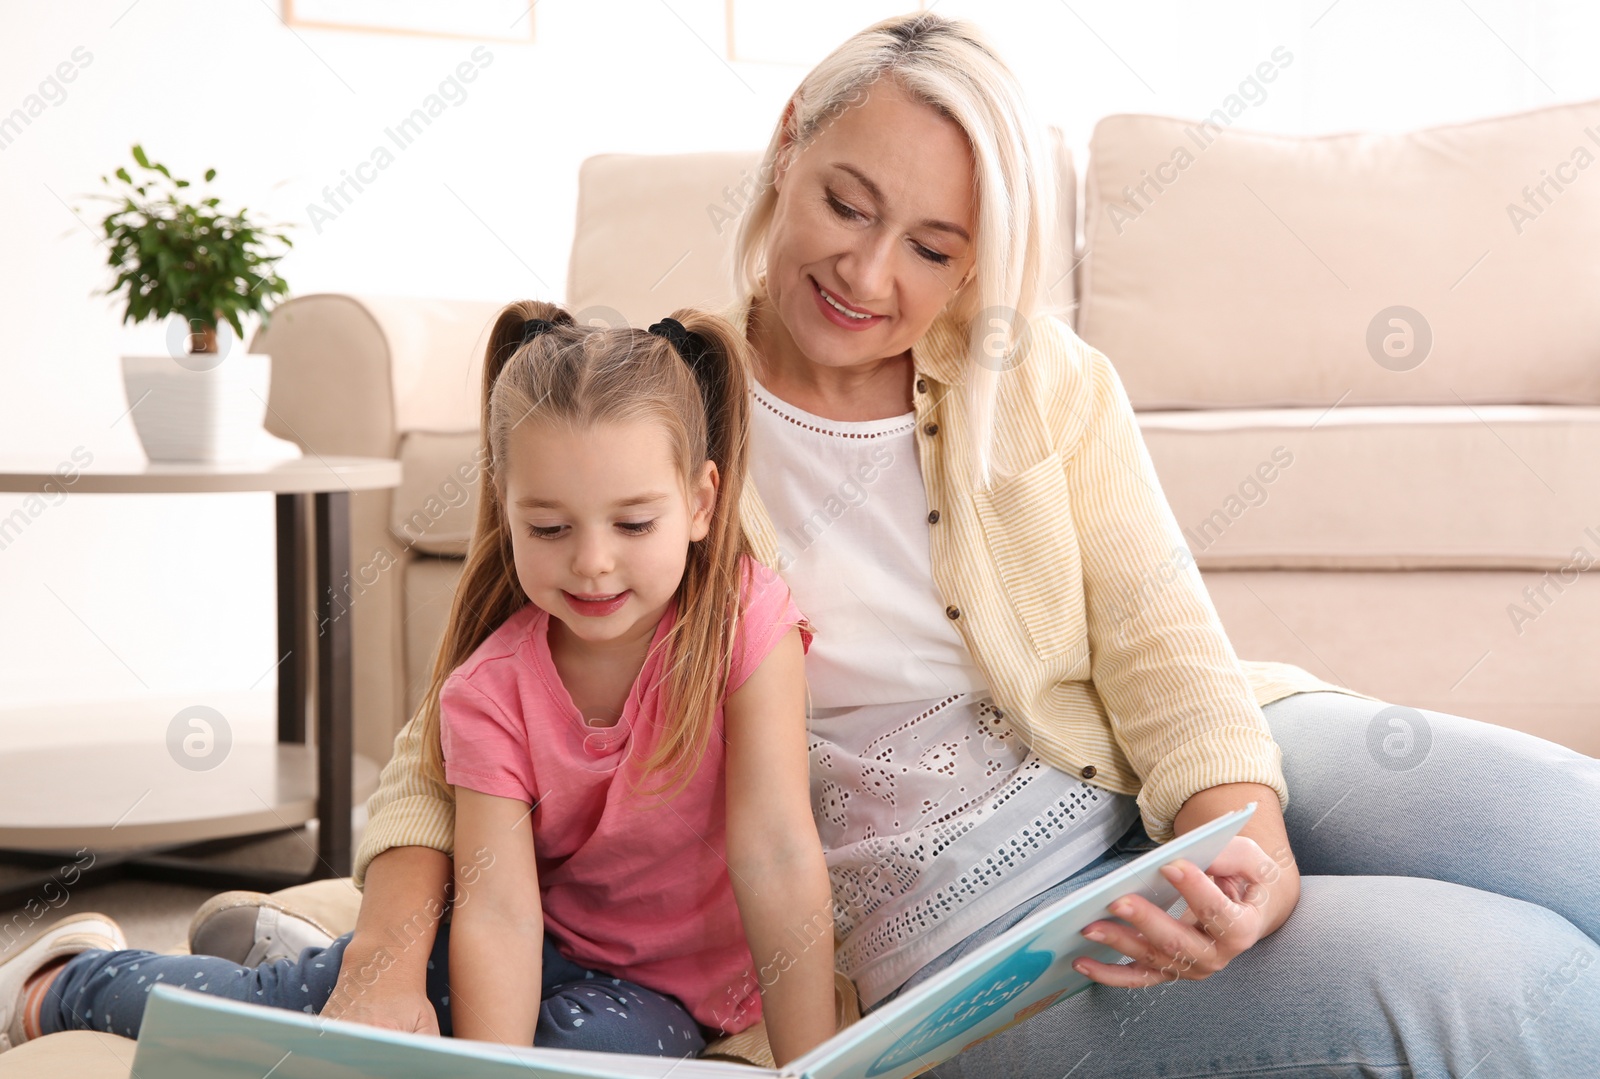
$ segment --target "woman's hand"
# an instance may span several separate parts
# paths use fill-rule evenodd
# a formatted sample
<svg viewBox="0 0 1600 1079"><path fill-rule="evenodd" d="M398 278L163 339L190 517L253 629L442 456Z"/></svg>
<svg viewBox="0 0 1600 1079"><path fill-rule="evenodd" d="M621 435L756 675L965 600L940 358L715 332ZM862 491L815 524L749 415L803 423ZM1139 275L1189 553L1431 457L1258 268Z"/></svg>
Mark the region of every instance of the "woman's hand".
<svg viewBox="0 0 1600 1079"><path fill-rule="evenodd" d="M403 977L401 972L377 956L354 955L347 945L336 986L320 1014L324 1018L339 1019L387 1029L438 1036L440 1032L436 1011L427 996L421 979Z"/></svg>
<svg viewBox="0 0 1600 1079"><path fill-rule="evenodd" d="M1110 964L1085 958L1073 962L1074 969L1102 984L1123 987L1143 987L1182 979L1201 980L1215 973L1282 924L1299 898L1299 877L1292 858L1286 867L1268 855L1253 839L1240 835L1231 839L1206 872L1184 858L1161 869L1187 901L1188 908L1178 919L1139 895L1126 895L1111 905L1112 913L1132 924L1102 919L1084 927L1083 936L1105 943L1134 960L1132 964Z"/></svg>

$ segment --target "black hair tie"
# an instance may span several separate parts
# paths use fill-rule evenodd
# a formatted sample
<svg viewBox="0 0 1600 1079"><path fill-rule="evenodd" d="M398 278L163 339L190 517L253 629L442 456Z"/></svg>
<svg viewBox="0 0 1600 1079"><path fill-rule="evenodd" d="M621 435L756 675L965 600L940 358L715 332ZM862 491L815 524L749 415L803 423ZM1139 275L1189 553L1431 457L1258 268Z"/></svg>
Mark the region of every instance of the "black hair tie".
<svg viewBox="0 0 1600 1079"><path fill-rule="evenodd" d="M712 364L707 362L711 346L703 336L689 330L674 318L666 317L649 327L648 332L668 340L695 375L705 408L712 446L717 445L721 416L720 379Z"/></svg>
<svg viewBox="0 0 1600 1079"><path fill-rule="evenodd" d="M556 323L540 318L535 318L526 321L523 326L522 335L517 348L520 348L539 335L556 329Z"/></svg>
<svg viewBox="0 0 1600 1079"><path fill-rule="evenodd" d="M680 355L690 366L698 371L705 349L703 340L676 320L669 316L648 327L648 332L669 340Z"/></svg>

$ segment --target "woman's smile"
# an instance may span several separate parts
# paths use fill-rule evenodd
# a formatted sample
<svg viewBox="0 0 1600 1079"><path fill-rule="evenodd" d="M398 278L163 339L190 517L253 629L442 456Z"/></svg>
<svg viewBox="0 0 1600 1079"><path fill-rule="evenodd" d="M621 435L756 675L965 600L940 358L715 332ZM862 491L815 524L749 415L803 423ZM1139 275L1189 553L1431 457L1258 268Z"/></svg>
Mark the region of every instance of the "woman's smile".
<svg viewBox="0 0 1600 1079"><path fill-rule="evenodd" d="M820 312L832 322L846 329L858 330L876 326L888 316L873 313L850 305L822 287L814 278L809 278Z"/></svg>

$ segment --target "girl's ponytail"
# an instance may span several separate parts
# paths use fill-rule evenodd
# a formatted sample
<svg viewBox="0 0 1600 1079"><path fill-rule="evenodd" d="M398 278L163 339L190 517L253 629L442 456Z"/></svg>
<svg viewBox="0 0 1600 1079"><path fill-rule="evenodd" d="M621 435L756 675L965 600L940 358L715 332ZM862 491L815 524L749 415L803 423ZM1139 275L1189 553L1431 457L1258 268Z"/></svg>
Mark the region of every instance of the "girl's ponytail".
<svg viewBox="0 0 1600 1079"><path fill-rule="evenodd" d="M703 346L692 366L706 406L706 453L719 472L718 495L707 535L691 547L679 599L679 618L667 640L674 658L667 695L668 714L675 717L644 769L664 771L674 789L689 779L705 754L730 668L733 642L740 620L741 564L751 550L741 524L740 497L746 481L752 360L750 345L726 319L694 309L680 309L671 315Z"/></svg>
<svg viewBox="0 0 1600 1079"><path fill-rule="evenodd" d="M422 722L423 769L443 784L444 773L440 726L440 694L447 679L498 627L528 602L517 580L510 531L500 503L496 480L497 463L492 442L491 399L498 376L522 346L525 323L540 318L560 326L572 326L575 320L565 310L548 303L524 300L510 303L498 314L489 335L482 376L480 446L478 453L479 494L476 520L464 567L459 578L429 684L419 709Z"/></svg>

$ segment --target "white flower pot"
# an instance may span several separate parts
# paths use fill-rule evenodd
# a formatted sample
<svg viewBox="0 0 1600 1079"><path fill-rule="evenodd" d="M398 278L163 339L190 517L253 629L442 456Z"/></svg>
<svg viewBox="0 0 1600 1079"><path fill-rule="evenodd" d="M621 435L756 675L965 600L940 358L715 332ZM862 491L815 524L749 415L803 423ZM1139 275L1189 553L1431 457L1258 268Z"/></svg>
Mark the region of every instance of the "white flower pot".
<svg viewBox="0 0 1600 1079"><path fill-rule="evenodd" d="M233 350L218 356L187 354L178 359L171 356L122 356L122 371L129 409L143 449L151 461L213 462L278 459L300 455L297 445L269 434L263 429L270 381L271 356Z"/></svg>

